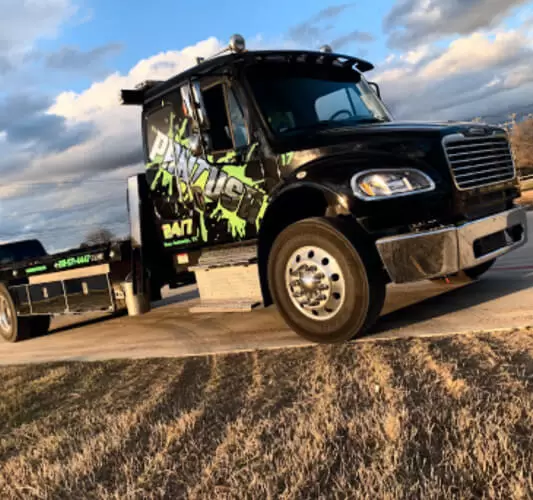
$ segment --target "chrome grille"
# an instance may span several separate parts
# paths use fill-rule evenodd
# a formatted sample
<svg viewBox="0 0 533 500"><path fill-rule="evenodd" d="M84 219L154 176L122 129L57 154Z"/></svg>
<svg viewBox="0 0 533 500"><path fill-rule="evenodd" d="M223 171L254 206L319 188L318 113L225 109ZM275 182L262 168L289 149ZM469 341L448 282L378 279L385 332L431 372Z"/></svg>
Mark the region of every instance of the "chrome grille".
<svg viewBox="0 0 533 500"><path fill-rule="evenodd" d="M443 142L446 156L457 185L461 190L465 190L497 183L514 179L516 175L515 168L507 136L503 135L486 137L468 138L458 134L446 137Z"/></svg>

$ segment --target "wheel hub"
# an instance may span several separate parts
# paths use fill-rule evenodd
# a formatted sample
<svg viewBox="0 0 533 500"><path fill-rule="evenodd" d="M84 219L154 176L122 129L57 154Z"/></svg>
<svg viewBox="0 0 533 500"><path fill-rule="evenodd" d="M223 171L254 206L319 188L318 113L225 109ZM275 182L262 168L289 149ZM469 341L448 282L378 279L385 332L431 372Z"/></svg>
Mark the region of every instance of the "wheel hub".
<svg viewBox="0 0 533 500"><path fill-rule="evenodd" d="M322 283L324 275L318 272L313 268L309 266L303 266L298 270L300 285L304 290L310 293L317 291Z"/></svg>
<svg viewBox="0 0 533 500"><path fill-rule="evenodd" d="M305 246L293 253L287 263L286 272L286 280L287 290L292 301L304 315L321 320L328 320L338 313L344 301L345 281L340 267L336 259L323 249L317 247Z"/></svg>

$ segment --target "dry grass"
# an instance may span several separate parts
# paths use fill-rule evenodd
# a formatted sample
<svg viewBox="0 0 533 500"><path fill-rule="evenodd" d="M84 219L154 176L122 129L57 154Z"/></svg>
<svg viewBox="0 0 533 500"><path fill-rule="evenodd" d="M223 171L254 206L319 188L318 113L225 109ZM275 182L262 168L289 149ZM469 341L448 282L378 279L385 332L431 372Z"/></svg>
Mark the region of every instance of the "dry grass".
<svg viewBox="0 0 533 500"><path fill-rule="evenodd" d="M533 375L533 332L517 332L513 334L324 347L189 359L46 365L0 368L0 490L3 498L254 498L530 498L533 494L533 398L531 382Z"/></svg>

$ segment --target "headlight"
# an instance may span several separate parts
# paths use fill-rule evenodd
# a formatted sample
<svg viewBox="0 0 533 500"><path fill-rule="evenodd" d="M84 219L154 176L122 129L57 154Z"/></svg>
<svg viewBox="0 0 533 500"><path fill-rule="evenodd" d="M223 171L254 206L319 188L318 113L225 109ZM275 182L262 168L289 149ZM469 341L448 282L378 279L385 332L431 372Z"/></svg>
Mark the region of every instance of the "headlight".
<svg viewBox="0 0 533 500"><path fill-rule="evenodd" d="M384 199L431 191L435 189L435 184L429 176L421 171L413 169L384 169L382 170L376 170L360 172L353 176L351 182L351 186L355 196L366 201Z"/></svg>

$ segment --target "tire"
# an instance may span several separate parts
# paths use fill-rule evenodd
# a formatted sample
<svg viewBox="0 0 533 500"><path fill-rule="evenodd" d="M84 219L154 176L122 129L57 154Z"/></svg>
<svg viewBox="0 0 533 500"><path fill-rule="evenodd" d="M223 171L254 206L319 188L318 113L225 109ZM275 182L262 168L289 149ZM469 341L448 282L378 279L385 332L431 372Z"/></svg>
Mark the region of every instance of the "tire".
<svg viewBox="0 0 533 500"><path fill-rule="evenodd" d="M0 337L5 341L14 343L27 337L29 333L29 324L23 321L21 322L17 315L14 302L7 288L4 284L0 284Z"/></svg>
<svg viewBox="0 0 533 500"><path fill-rule="evenodd" d="M484 274L491 269L497 259L493 259L475 267L463 270L456 274L448 277L447 279L441 277L432 279L430 280L434 282L440 284L456 284L469 283L478 279Z"/></svg>
<svg viewBox="0 0 533 500"><path fill-rule="evenodd" d="M335 219L311 218L294 223L281 232L275 240L269 254L267 274L271 296L285 322L302 337L313 342L331 344L344 342L363 334L375 323L382 309L385 297L385 283L378 254L368 242L355 247Z"/></svg>
<svg viewBox="0 0 533 500"><path fill-rule="evenodd" d="M44 335L48 332L51 322L51 316L17 317L15 305L11 296L7 288L4 284L0 284L0 337L5 341L13 343L30 338L34 336L39 336Z"/></svg>

